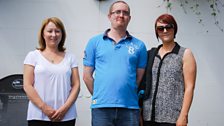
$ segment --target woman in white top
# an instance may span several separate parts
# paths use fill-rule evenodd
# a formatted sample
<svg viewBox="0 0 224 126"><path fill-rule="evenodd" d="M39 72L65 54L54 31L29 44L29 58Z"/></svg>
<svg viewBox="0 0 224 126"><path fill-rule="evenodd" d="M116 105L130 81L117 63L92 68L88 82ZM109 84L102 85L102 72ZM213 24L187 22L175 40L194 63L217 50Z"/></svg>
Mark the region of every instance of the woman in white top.
<svg viewBox="0 0 224 126"><path fill-rule="evenodd" d="M43 21L39 34L39 45L40 47L35 50L28 53L24 61L24 89L30 101L29 100L28 110L27 114L28 126L75 126L75 120L77 115L76 111L75 102L77 99L80 89L80 80L78 70L77 60L75 58L71 53L65 52L64 44L65 42L66 34L64 26L60 19L54 17L48 18Z"/></svg>

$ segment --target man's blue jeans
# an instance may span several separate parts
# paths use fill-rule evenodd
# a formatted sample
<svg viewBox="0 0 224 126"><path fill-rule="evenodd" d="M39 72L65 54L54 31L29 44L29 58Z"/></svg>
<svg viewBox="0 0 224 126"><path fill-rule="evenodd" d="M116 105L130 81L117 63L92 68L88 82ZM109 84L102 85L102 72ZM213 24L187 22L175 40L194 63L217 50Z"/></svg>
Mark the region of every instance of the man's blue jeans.
<svg viewBox="0 0 224 126"><path fill-rule="evenodd" d="M93 108L92 111L92 126L139 126L139 121L140 113L139 109L135 109L119 108Z"/></svg>

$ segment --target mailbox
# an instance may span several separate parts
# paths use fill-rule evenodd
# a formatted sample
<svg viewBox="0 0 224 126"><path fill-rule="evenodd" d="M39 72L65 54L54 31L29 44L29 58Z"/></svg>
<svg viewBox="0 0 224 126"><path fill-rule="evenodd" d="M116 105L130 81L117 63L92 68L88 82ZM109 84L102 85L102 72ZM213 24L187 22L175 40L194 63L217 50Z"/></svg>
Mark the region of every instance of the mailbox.
<svg viewBox="0 0 224 126"><path fill-rule="evenodd" d="M15 75L10 75L0 79L0 126L26 126L27 124L26 118L27 112L28 103L28 99L23 89L23 75L21 74L13 74Z"/></svg>

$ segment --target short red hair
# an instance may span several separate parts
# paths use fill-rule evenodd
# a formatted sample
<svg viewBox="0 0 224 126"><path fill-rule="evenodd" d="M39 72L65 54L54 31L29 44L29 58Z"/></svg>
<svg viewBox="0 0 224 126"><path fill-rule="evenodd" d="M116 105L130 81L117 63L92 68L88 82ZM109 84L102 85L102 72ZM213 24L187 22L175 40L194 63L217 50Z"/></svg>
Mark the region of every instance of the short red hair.
<svg viewBox="0 0 224 126"><path fill-rule="evenodd" d="M174 26L174 38L175 38L178 28L176 21L172 15L168 14L163 14L161 15L156 19L155 24L155 31L157 39L158 39L158 33L156 29L157 25L157 22L171 24Z"/></svg>

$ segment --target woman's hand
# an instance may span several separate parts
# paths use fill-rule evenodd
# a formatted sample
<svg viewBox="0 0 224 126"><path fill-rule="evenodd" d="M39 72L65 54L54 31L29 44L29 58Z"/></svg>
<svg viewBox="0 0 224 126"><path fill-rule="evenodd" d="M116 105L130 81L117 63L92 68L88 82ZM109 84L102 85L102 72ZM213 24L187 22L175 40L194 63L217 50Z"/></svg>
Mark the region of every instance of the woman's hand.
<svg viewBox="0 0 224 126"><path fill-rule="evenodd" d="M52 120L52 121L56 122L61 121L64 117L68 110L65 106L60 107L57 111L56 109L55 113L51 116Z"/></svg>
<svg viewBox="0 0 224 126"><path fill-rule="evenodd" d="M43 104L41 108L42 112L46 115L47 115L50 120L53 120L52 116L57 112L52 108L53 107L46 105L48 104Z"/></svg>
<svg viewBox="0 0 224 126"><path fill-rule="evenodd" d="M176 123L176 126L187 126L188 120L188 116L179 116L179 117Z"/></svg>

